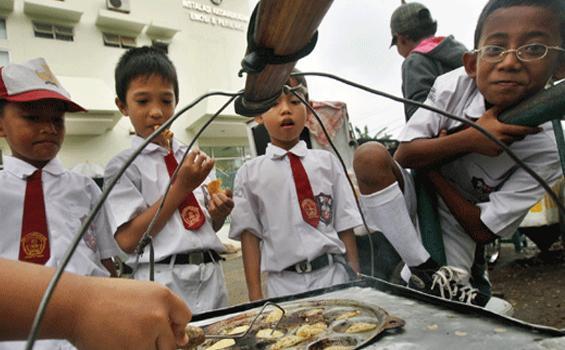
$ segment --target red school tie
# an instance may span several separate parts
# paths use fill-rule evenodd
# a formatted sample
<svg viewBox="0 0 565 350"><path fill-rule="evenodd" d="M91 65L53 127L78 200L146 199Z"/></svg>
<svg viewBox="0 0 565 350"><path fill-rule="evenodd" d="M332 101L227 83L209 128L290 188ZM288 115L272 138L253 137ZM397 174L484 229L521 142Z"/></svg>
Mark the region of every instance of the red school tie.
<svg viewBox="0 0 565 350"><path fill-rule="evenodd" d="M186 229L194 231L198 229L203 225L205 221L205 217L203 212L193 192L190 192L184 200L179 207L179 211L183 224ZM164 158L167 169L171 177L178 165L178 163L172 151L170 151Z"/></svg>
<svg viewBox="0 0 565 350"><path fill-rule="evenodd" d="M289 158L300 207L303 218L306 222L315 228L318 226L320 219L320 212L317 204L314 198L313 191L306 172L299 157L289 152L287 154Z"/></svg>
<svg viewBox="0 0 565 350"><path fill-rule="evenodd" d="M50 259L50 251L49 238L42 185L41 170L36 170L33 174L27 177L26 191L25 193L19 255L19 260L43 265Z"/></svg>

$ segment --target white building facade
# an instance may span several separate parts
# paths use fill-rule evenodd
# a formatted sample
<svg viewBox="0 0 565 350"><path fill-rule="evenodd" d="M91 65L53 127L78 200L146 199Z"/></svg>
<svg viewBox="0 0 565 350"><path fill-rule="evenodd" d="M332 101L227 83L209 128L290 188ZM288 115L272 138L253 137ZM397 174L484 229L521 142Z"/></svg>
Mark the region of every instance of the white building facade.
<svg viewBox="0 0 565 350"><path fill-rule="evenodd" d="M76 101L90 111L86 113L66 114L67 135L59 157L68 169L85 162L104 166L113 155L130 146L130 136L133 130L128 119L121 116L114 103L114 68L119 58L128 47L154 45L166 49L178 72L180 93L179 107L186 105L204 93L217 90L233 92L243 88L245 80L237 75L246 46L246 33L250 11L249 0L0 0L0 66L10 62L19 63L35 57L44 57L54 73ZM237 116L230 106L199 139L199 146L216 157L219 171L234 172L249 151L245 118ZM172 128L177 138L186 143L190 142L197 130L225 101L226 97L213 97L202 102L179 118ZM2 138L0 146L3 153L9 154L9 148Z"/></svg>

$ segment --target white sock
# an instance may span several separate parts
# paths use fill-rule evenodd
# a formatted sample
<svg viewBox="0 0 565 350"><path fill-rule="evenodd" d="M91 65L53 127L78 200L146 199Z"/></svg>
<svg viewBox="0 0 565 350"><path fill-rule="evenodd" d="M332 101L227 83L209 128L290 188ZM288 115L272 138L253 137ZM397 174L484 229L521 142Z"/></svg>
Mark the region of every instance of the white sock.
<svg viewBox="0 0 565 350"><path fill-rule="evenodd" d="M382 232L396 250L404 262L411 267L419 265L425 262L430 256L424 247L410 217L403 194L397 182L395 182L384 189L369 195L360 195L360 203L368 225L371 230L377 230Z"/></svg>

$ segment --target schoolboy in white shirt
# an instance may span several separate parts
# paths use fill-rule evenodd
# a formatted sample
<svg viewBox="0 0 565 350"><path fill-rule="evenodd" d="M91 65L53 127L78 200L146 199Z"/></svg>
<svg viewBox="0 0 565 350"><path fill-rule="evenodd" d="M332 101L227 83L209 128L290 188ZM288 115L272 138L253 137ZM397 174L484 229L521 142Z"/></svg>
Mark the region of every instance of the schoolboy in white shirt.
<svg viewBox="0 0 565 350"><path fill-rule="evenodd" d="M513 234L528 211L543 195L544 189L494 143L471 127L452 133L446 132L462 126L459 122L421 108L414 114L399 137L401 143L395 155L396 163L377 143L365 144L356 151L354 166L361 192L361 203L369 225L380 227L407 265L404 275L410 287L449 299L485 307L489 299L468 285L468 275L472 262L476 243L487 243L498 237L506 237ZM564 21L565 6L561 0L490 0L482 11L475 33L475 50L464 55L464 67L438 77L426 101L430 105L476 122L489 131L500 141L506 143L519 158L550 184L562 176L553 130L549 122L538 128L507 124L497 121L498 114L543 89L550 79L563 73L565 66L563 62L565 36ZM448 266L440 266L432 260L422 245L414 222L415 198L409 174L398 165L424 171L437 192L440 200L438 206L443 238Z"/></svg>
<svg viewBox="0 0 565 350"><path fill-rule="evenodd" d="M349 281L351 269L359 271L357 252L353 228L362 224L353 196L344 173L336 158L329 152L321 150L308 150L305 143L299 140L307 115L307 108L295 95L283 93L273 107L258 118L258 122L264 124L270 136L270 142L265 154L247 162L238 170L234 187L235 208L232 214L230 237L241 241L244 266L250 301L264 298L261 286L261 271L267 274L267 296L272 297L298 293ZM291 78L288 85L299 86L300 93L307 98L306 81L302 78Z"/></svg>
<svg viewBox="0 0 565 350"><path fill-rule="evenodd" d="M71 242L100 196L100 191L93 179L65 170L56 156L63 142L65 132L64 113L85 111L82 107L71 101L69 95L58 82L43 59L39 58L20 64L10 64L0 69L0 136L5 138L13 155L3 157L3 169L0 173L0 225L4 228L0 237L0 257L56 267L62 259ZM107 276L115 272L111 257L119 255L120 251L112 236L107 208L104 206L79 244L65 271L84 275ZM36 345L38 349L73 348L67 341L41 341ZM0 349L23 349L24 342L0 342Z"/></svg>
<svg viewBox="0 0 565 350"><path fill-rule="evenodd" d="M219 254L225 249L214 231L220 229L234 204L228 193L213 194L206 202L202 186L210 181L209 173L215 163L202 152L191 151L175 178L152 232L155 255L155 281L165 285L184 299L195 314L227 306L227 293ZM115 70L116 92L116 103L123 115L129 117L135 130L131 148L118 154L108 163L105 173L106 180L112 179L129 156L156 127L172 117L178 100L178 84L176 71L172 63L164 53L152 47L141 47L128 50L121 58ZM170 143L161 135L149 144L128 168L107 198L115 221L115 238L122 249L130 254L127 263L134 268L136 258L135 249L156 212L172 173L186 150L185 146L172 138ZM149 280L149 252L141 256L134 279Z"/></svg>

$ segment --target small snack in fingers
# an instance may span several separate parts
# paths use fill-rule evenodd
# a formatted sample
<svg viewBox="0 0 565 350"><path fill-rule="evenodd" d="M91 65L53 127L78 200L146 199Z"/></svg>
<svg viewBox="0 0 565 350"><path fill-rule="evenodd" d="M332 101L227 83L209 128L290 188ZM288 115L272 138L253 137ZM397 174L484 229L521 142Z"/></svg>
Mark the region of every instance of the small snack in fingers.
<svg viewBox="0 0 565 350"><path fill-rule="evenodd" d="M221 193L225 192L224 191L221 186L222 184L222 180L220 179L217 179L210 181L207 186L209 194L211 195Z"/></svg>
<svg viewBox="0 0 565 350"><path fill-rule="evenodd" d="M172 139L174 135L174 133L169 129L165 129L161 134L162 138L163 137L167 144L167 148L171 149L172 145ZM157 130L160 126L161 125L155 125L153 130Z"/></svg>
<svg viewBox="0 0 565 350"><path fill-rule="evenodd" d="M204 343L205 339L205 334L202 328L188 325L185 329L186 334L187 334L189 339L188 343L184 346L183 345L182 349L194 349L203 343Z"/></svg>

